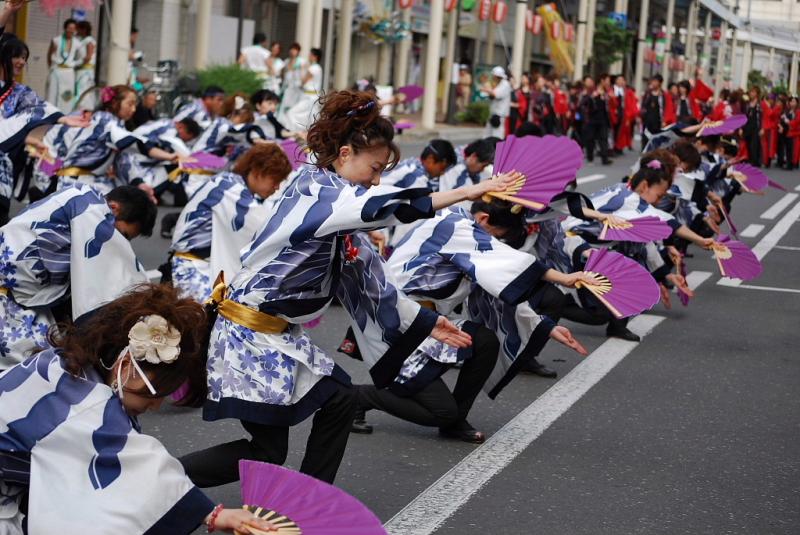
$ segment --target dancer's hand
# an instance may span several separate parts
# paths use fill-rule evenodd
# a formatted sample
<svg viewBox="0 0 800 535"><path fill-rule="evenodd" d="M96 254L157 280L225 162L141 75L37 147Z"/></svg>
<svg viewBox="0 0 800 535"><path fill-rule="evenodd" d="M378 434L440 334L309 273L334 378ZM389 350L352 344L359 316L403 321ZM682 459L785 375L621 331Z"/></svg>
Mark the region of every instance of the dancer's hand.
<svg viewBox="0 0 800 535"><path fill-rule="evenodd" d="M153 187L145 183L141 183L136 186L145 192L152 203L157 205L158 201Z"/></svg>
<svg viewBox="0 0 800 535"><path fill-rule="evenodd" d="M373 245L377 249L380 256L384 255L386 244L386 236L382 231L378 230L374 230L368 232L369 239Z"/></svg>
<svg viewBox="0 0 800 535"><path fill-rule="evenodd" d="M601 212L602 217L598 219L602 222L606 223L610 226L617 226L622 227L627 223L627 219L611 214L602 214Z"/></svg>
<svg viewBox="0 0 800 535"><path fill-rule="evenodd" d="M666 277L672 284L689 297L694 297L694 291L689 287L685 277L679 274L668 274Z"/></svg>
<svg viewBox="0 0 800 535"><path fill-rule="evenodd" d="M544 278L547 282L551 282L570 288L574 288L579 282L592 285L600 285L601 281L587 272L582 271L565 274L552 269L547 271Z"/></svg>
<svg viewBox="0 0 800 535"><path fill-rule="evenodd" d="M456 348L465 348L471 346L472 342L471 336L467 333L461 330L444 316L439 316L435 326L430 335L434 339Z"/></svg>
<svg viewBox="0 0 800 535"><path fill-rule="evenodd" d="M665 285L660 283L659 285L660 295L661 301L665 308L665 309L670 310L671 308L671 297L669 289Z"/></svg>
<svg viewBox="0 0 800 535"><path fill-rule="evenodd" d="M514 171L497 175L488 180L484 180L476 184L465 187L466 195L467 199L472 200L477 200L483 195L490 192L502 192L507 190L519 180L523 178L524 174Z"/></svg>
<svg viewBox="0 0 800 535"><path fill-rule="evenodd" d="M587 356L588 352L578 340L574 338L571 332L566 327L560 326L556 326L551 331L549 335L550 338L573 350L583 356Z"/></svg>
<svg viewBox="0 0 800 535"><path fill-rule="evenodd" d="M705 249L709 249L713 246L715 242L714 238L709 237L711 238L702 238L694 243L697 245Z"/></svg>
<svg viewBox="0 0 800 535"><path fill-rule="evenodd" d="M61 117L58 121L58 123L70 127L87 128L90 124L90 119L87 119L85 115L67 115Z"/></svg>
<svg viewBox="0 0 800 535"><path fill-rule="evenodd" d="M255 517L252 512L242 509L223 509L218 515L216 519L215 528L225 532L231 533L235 531L237 533L251 535L257 535L263 532L275 532L278 530L272 524L264 520Z"/></svg>

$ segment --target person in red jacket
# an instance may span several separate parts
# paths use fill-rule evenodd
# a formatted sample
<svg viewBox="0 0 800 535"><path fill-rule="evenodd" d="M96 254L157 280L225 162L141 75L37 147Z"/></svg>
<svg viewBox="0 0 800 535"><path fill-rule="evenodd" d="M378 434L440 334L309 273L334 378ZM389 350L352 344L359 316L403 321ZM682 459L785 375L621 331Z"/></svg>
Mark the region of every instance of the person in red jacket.
<svg viewBox="0 0 800 535"><path fill-rule="evenodd" d="M764 132L762 139L762 155L764 167L770 167L772 161L775 157L777 153L778 125L782 111L781 103L777 102L774 94L770 94L761 102L762 110L762 125Z"/></svg>
<svg viewBox="0 0 800 535"><path fill-rule="evenodd" d="M614 153L620 155L624 149L632 149L633 134L633 130L636 120L639 115L639 103L634 90L627 86L625 77L621 75L617 75L614 79L614 84L610 90L609 97L611 121L614 134Z"/></svg>

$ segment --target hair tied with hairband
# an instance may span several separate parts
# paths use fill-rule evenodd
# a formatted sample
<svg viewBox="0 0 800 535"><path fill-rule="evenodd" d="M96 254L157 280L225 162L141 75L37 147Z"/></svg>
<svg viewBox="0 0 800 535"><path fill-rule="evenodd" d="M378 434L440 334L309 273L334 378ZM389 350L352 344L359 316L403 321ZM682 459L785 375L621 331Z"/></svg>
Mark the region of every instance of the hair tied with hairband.
<svg viewBox="0 0 800 535"><path fill-rule="evenodd" d="M373 99L371 101L347 112L346 115L348 117L352 117L356 115L361 115L365 114L370 111L375 107L376 103Z"/></svg>
<svg viewBox="0 0 800 535"><path fill-rule="evenodd" d="M117 368L117 390L121 399L123 395L123 386L121 361L127 358L135 370L141 377L152 395L156 395L155 389L137 362L142 360L152 364L171 363L177 359L180 353L180 345L181 335L179 331L168 323L166 319L159 315L149 315L141 318L130 329L128 335L129 343L120 353L117 360L121 363Z"/></svg>
<svg viewBox="0 0 800 535"><path fill-rule="evenodd" d="M657 170L662 168L662 163L658 160L653 160L651 161L645 166L651 169L657 169Z"/></svg>
<svg viewBox="0 0 800 535"><path fill-rule="evenodd" d="M116 95L115 89L111 86L105 86L101 91L101 100L103 104L107 104L113 100Z"/></svg>

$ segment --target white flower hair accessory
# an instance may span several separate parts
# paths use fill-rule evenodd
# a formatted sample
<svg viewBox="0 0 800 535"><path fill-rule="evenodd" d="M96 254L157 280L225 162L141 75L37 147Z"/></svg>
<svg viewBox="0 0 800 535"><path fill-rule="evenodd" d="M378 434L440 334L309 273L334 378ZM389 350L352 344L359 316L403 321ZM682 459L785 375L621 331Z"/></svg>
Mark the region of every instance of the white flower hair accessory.
<svg viewBox="0 0 800 535"><path fill-rule="evenodd" d="M128 335L129 339L129 350L133 358L137 360L144 360L153 364L170 363L176 360L180 353L179 345L181 338L180 332L169 324L164 318L158 315L151 315L142 318L131 328Z"/></svg>
<svg viewBox="0 0 800 535"><path fill-rule="evenodd" d="M142 318L131 328L128 335L129 343L119 354L118 361L129 358L132 366L140 376L152 395L156 395L156 390L137 362L143 360L153 364L174 362L180 354L180 349L179 345L181 338L180 332L169 324L161 315L150 315ZM122 374L122 367L121 362L117 367L117 378L115 390L122 399L124 394Z"/></svg>

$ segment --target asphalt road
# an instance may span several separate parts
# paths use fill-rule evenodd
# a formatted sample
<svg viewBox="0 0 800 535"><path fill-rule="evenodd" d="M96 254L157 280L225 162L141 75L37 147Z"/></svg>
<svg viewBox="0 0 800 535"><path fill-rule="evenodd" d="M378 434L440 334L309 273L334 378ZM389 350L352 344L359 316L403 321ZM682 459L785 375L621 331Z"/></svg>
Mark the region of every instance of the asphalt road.
<svg viewBox="0 0 800 535"><path fill-rule="evenodd" d="M763 196L745 195L735 201L732 216L739 227L753 236L741 239L765 254L762 278L739 286L722 285L712 257L694 248L688 267L699 286L697 296L686 309L676 302L671 311L658 304L635 328L653 327L640 344L607 342L602 328L567 324L592 353L586 360L550 343L539 359L559 372L558 381L520 375L495 401L479 396L469 421L494 438L481 447L440 439L436 432L371 411L367 419L376 426L374 435L352 435L336 484L360 499L384 521L403 511L390 525L391 533L544 534L797 534L800 526L800 337L800 229L799 173L772 170L767 173L793 191L781 210L768 210L787 194L771 189ZM237 421L203 422L199 411L164 407L160 413L142 417L143 430L158 437L176 455L246 436ZM334 352L346 328L340 308L333 308L311 334L317 344L332 354L357 383L369 380L364 366ZM581 190L590 192L623 176L634 158L628 155L605 167L596 164L583 168ZM133 241L146 267L151 270L165 259L168 242L157 237ZM292 431L288 466L298 468L309 425L301 425ZM236 484L208 490L213 500L233 506L241 502ZM422 143L403 143L404 154L419 154ZM410 528L401 521L416 518L426 520ZM449 497L455 491L463 496L460 502ZM443 475L441 485L425 491Z"/></svg>

